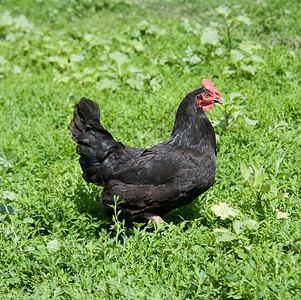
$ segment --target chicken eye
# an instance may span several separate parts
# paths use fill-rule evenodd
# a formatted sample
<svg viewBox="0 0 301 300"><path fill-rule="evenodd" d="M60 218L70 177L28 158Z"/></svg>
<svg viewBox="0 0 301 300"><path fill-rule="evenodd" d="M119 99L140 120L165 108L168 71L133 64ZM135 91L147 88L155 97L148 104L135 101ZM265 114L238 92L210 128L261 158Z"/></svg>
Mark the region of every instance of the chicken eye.
<svg viewBox="0 0 301 300"><path fill-rule="evenodd" d="M206 98L210 97L209 96L209 93L205 93L204 96Z"/></svg>

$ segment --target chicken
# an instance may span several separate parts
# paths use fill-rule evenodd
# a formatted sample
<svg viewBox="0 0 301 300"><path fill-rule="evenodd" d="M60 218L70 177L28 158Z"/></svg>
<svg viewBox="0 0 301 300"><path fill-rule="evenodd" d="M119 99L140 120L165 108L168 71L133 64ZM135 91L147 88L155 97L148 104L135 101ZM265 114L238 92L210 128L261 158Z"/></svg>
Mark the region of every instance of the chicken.
<svg viewBox="0 0 301 300"><path fill-rule="evenodd" d="M77 152L80 156L79 160L83 173L83 178L87 181L104 187L102 194L102 207L105 214L110 217L113 213L114 195L119 196L118 210L120 219L125 219L127 226L135 222L145 222L149 219L158 225L166 213L191 202L214 184L216 168L216 140L214 130L205 112L211 109L214 103L222 103L221 96L210 80L202 79L202 87L191 92L183 99L179 106L171 135L168 140L150 148L133 148L116 141L112 136L100 123L100 113L97 103L83 97L77 105L74 111L74 117L70 125L73 139L77 145Z"/></svg>

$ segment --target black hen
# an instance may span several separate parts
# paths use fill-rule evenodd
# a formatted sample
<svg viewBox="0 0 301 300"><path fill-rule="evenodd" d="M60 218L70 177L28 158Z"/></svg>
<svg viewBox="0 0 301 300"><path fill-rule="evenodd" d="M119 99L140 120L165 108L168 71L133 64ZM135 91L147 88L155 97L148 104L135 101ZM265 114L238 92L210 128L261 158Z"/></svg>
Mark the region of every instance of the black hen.
<svg viewBox="0 0 301 300"><path fill-rule="evenodd" d="M155 221L157 225L166 213L174 209L187 204L210 188L214 184L216 167L216 141L213 127L204 111L208 111L216 102L221 103L220 95L209 79L203 79L203 87L189 93L182 101L178 109L172 133L168 141L146 149L128 147L114 140L111 134L101 125L99 120L100 116L99 109L96 103L83 97L76 106L70 127L74 140L77 144L77 152L80 156L79 160L83 171L83 177L86 181L100 185L104 187L102 198L102 206L106 215L111 216L114 210L109 206L114 204L113 195L119 196L119 204L120 216L128 224L150 220Z"/></svg>

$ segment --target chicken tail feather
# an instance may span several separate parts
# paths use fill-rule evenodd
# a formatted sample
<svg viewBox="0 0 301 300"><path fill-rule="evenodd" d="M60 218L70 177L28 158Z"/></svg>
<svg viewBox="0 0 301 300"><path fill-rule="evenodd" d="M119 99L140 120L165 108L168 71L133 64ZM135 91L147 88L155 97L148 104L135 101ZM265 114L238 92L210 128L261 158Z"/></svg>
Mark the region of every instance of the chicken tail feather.
<svg viewBox="0 0 301 300"><path fill-rule="evenodd" d="M70 125L70 129L72 133L72 139L77 143L77 152L80 156L80 162L83 172L83 176L86 181L103 185L110 176L108 165L110 165L110 157L113 152L114 154L114 159L120 155L124 150L124 146L120 143L114 140L112 136L100 123L100 114L98 105L94 101L84 98L82 98L74 109L74 117Z"/></svg>

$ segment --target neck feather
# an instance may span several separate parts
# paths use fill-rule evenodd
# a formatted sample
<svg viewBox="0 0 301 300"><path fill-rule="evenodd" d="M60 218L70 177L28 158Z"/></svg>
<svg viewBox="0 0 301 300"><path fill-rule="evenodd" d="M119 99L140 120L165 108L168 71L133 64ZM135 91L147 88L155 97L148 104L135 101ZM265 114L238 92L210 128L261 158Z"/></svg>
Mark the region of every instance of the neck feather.
<svg viewBox="0 0 301 300"><path fill-rule="evenodd" d="M195 105L194 101L189 101L189 103L184 99L180 105L177 112L175 121L172 133L168 142L174 145L185 145L189 147L193 147L204 146L206 143L206 146L211 146L215 149L216 146L215 135L213 127L207 116L203 110Z"/></svg>

